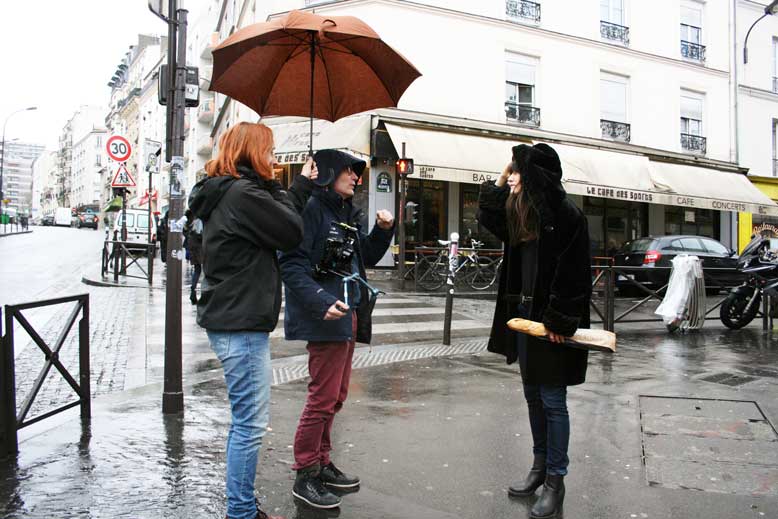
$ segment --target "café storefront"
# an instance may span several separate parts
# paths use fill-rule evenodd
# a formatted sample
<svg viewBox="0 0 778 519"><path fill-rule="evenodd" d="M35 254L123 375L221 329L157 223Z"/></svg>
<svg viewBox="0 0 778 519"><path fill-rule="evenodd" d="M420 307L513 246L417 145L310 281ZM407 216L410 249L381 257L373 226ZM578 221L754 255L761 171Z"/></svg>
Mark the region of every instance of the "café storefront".
<svg viewBox="0 0 778 519"><path fill-rule="evenodd" d="M416 172L408 181L405 228L408 248L437 245L437 239L447 239L452 232L459 232L464 247L474 239L483 242L487 248L499 248L501 243L477 222L479 184L487 180L495 180L510 159L511 146L547 142L559 152L564 174L564 186L571 198L586 214L589 224L592 257L610 256L627 241L647 235L692 234L708 236L720 240L726 247L736 247L738 242L737 213L753 213L755 218L774 218L778 227L778 205L752 185L742 170L733 164L694 159L676 154L659 155L658 151L608 143L594 139L572 139L538 131L487 123L473 128L473 121L423 114L409 114L400 110L379 110L374 113L352 117L333 123L316 121L314 128L314 149L329 147L343 150L365 159L369 165L355 201L365 212L364 225L372 225L376 210L387 209L398 215L398 180L393 167L405 143L405 155L414 159ZM308 151L308 122L274 125L277 159L283 164L287 183L298 173ZM388 254L381 265L392 266L392 258Z"/></svg>

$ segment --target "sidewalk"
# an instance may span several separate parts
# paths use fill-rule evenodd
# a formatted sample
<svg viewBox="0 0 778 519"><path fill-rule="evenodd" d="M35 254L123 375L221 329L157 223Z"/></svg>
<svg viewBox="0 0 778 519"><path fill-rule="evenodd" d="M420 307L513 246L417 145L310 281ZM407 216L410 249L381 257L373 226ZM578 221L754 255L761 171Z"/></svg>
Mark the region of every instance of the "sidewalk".
<svg viewBox="0 0 778 519"><path fill-rule="evenodd" d="M778 518L778 346L777 335L763 334L757 325L734 333L715 324L698 334L668 335L659 322L630 326L619 332L619 349L615 355L591 354L587 384L569 389L572 432L565 510L567 519L652 518ZM523 475L531 459L529 423L516 367L485 351L488 326L471 337L460 337L448 348L436 340L413 340L414 335L385 334L383 338L407 337L407 341L357 348L349 400L335 424L335 463L363 477L361 492L346 496L339 516L345 519L388 519L416 517L433 519L527 517L532 502L507 498L507 486ZM183 290L185 415L170 417L161 415L164 291L108 288L105 295L131 293L135 315L124 390L94 399L91 425L81 426L77 408L20 431L20 454L16 462L0 464L0 518L159 518L224 517L224 449L230 418L223 375L202 331L194 323L194 310ZM289 492L293 481L291 444L306 392L307 360L302 345L273 338L272 424L264 442L256 490L272 513L298 518L333 517L297 506ZM440 320L441 298L390 292L377 326ZM463 299L454 302L457 314L478 324L490 319L492 302Z"/></svg>
<svg viewBox="0 0 778 519"><path fill-rule="evenodd" d="M648 337L642 333L623 333L617 355L592 354L587 384L569 389L569 404L572 418L571 463L565 507L567 518L778 518L778 437L769 422L778 423L778 347L771 337L747 330L736 334L714 331L682 337ZM411 345L358 350L349 400L334 426L335 462L363 477L361 492L345 496L340 518L393 519L416 517L433 519L527 517L532 500L509 500L506 487L525 471L531 458L529 426L516 368L483 351L484 341L461 344L444 357L433 346ZM23 432L18 463L1 468L0 509L6 518L83 517L179 518L224 517L224 448L230 414L220 370L188 376L183 417L161 416L161 385L154 384L95 400L91 426L82 428L75 412ZM270 511L290 518L333 517L296 506L289 492L293 481L291 442L306 390L304 370L290 371L303 362L302 357L275 359L271 425L262 450L257 490Z"/></svg>

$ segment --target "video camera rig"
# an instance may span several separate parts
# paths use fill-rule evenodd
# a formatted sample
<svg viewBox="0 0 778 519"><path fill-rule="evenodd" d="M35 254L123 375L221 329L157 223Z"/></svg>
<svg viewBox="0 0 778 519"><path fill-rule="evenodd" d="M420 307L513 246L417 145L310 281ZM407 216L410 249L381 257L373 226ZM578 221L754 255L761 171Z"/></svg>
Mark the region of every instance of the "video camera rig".
<svg viewBox="0 0 778 519"><path fill-rule="evenodd" d="M333 222L332 227L345 230L345 238L328 238L325 246L325 250L321 260L314 270L314 275L318 277L333 275L342 278L345 305L349 305L348 287L352 281L362 285L368 290L369 296L368 306L371 312L379 295L386 295L383 291L379 290L372 286L357 273L351 273L353 259L356 253L355 247L358 239L358 228L341 222Z"/></svg>

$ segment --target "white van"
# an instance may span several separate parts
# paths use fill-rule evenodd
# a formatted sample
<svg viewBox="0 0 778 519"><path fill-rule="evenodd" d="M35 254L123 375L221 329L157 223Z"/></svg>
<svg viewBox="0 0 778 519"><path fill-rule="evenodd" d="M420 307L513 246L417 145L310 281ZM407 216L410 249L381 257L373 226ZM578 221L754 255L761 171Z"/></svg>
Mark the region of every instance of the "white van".
<svg viewBox="0 0 778 519"><path fill-rule="evenodd" d="M61 207L57 207L55 211L54 218L54 226L64 226L69 227L71 226L72 212L70 208Z"/></svg>
<svg viewBox="0 0 778 519"><path fill-rule="evenodd" d="M127 209L126 214L127 220L126 224L127 232L127 237L126 241L145 244L148 244L149 215L148 210L142 209ZM123 211L118 211L114 224L114 230L117 231L117 238L121 239ZM156 220L152 214L151 225L151 237L152 243L156 241L157 231Z"/></svg>

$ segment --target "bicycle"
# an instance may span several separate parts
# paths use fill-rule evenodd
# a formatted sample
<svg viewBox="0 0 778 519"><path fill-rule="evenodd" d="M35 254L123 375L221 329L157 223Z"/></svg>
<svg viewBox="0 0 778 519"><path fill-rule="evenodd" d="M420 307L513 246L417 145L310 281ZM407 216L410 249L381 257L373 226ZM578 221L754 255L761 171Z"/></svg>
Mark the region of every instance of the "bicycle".
<svg viewBox="0 0 778 519"><path fill-rule="evenodd" d="M472 240L473 248L459 251L463 259L454 271L455 281L461 271L464 271L461 278L471 288L479 291L488 289L495 283L499 269L502 263L502 257L495 260L488 257L479 255L478 250L483 247L484 243L476 240ZM422 255L422 260L417 263L418 283L423 288L430 291L437 290L446 282L449 272L449 262L448 249L444 248L435 255L435 260L431 261ZM448 247L451 242L444 240L437 240L442 247Z"/></svg>

